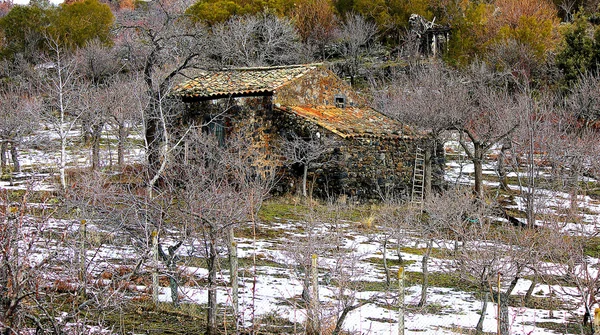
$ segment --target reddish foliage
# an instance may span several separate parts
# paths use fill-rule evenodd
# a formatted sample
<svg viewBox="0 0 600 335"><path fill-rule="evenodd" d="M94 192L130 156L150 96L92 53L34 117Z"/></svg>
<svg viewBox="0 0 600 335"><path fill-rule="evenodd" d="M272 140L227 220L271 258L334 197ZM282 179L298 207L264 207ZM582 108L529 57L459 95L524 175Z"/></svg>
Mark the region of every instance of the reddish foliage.
<svg viewBox="0 0 600 335"><path fill-rule="evenodd" d="M4 1L0 1L0 18L3 17L8 14L8 13L11 9L13 6L13 2L10 0L6 0Z"/></svg>

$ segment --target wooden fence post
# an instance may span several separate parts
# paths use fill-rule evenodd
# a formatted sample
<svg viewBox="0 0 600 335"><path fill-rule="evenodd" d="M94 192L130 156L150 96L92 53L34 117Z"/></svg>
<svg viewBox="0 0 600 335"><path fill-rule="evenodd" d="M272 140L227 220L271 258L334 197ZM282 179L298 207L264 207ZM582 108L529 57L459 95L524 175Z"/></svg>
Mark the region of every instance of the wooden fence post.
<svg viewBox="0 0 600 335"><path fill-rule="evenodd" d="M158 233L155 229L151 234L152 238L152 252L153 256L152 277L152 296L154 304L158 304L159 289L158 272L158 264L159 258L158 260L159 255L158 248Z"/></svg>
<svg viewBox="0 0 600 335"><path fill-rule="evenodd" d="M234 318L235 326L235 333L238 334L239 332L239 317L239 309L238 276L238 266L237 245L234 234L233 227L229 231L229 239L230 247L229 251L230 269L230 281L232 292L232 310Z"/></svg>
<svg viewBox="0 0 600 335"><path fill-rule="evenodd" d="M321 333L320 315L319 306L318 284L317 255L312 253L311 260L311 268L310 270L312 290L312 295L309 306L307 306L307 335L320 335Z"/></svg>
<svg viewBox="0 0 600 335"><path fill-rule="evenodd" d="M87 287L86 278L86 248L86 230L87 224L86 226L87 221L83 218L80 222L79 233L80 231L80 248L79 252L80 262L80 278L82 285L80 292L82 298L86 299L86 285Z"/></svg>
<svg viewBox="0 0 600 335"><path fill-rule="evenodd" d="M404 322L404 313L405 315L404 306L404 302L405 298L404 293L404 285L405 287L404 278L404 268L400 267L398 271L399 292L398 305L398 309L399 313L398 318L398 335L404 335L404 331L405 327Z"/></svg>

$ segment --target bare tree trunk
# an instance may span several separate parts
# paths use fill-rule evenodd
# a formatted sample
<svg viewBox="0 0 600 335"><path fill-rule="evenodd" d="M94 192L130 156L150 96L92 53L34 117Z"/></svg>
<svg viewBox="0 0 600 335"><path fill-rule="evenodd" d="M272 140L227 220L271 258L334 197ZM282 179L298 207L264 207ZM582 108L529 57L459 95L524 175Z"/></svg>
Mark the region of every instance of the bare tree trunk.
<svg viewBox="0 0 600 335"><path fill-rule="evenodd" d="M501 335L508 335L510 334L509 329L509 318L508 305L509 295L505 293L500 293L499 295L500 299L499 303L500 307L500 314L499 316L500 320L499 325L500 323L500 329L498 330L498 334Z"/></svg>
<svg viewBox="0 0 600 335"><path fill-rule="evenodd" d="M162 260L166 265L169 272L169 284L171 295L172 302L175 307L179 306L178 287L177 261L176 252L182 244L182 240L174 245L167 247L168 254L164 252L161 244L158 244L157 250Z"/></svg>
<svg viewBox="0 0 600 335"><path fill-rule="evenodd" d="M425 198L429 197L431 195L432 185L432 149L435 149L435 141L434 144L433 148L426 148L425 153L424 161L425 169L425 187L424 194Z"/></svg>
<svg viewBox="0 0 600 335"><path fill-rule="evenodd" d="M479 334L483 333L483 325L485 318L487 310L487 305L489 297L489 294L485 288L482 289L486 291L485 292L483 298L481 311L479 320L476 326L476 333Z"/></svg>
<svg viewBox="0 0 600 335"><path fill-rule="evenodd" d="M534 272L534 276L530 285L524 297L524 302L526 305L529 301L532 295L536 285L537 281L537 272Z"/></svg>
<svg viewBox="0 0 600 335"><path fill-rule="evenodd" d="M350 312L360 307L365 303L363 302L362 302L358 304L345 307L340 315L337 320L335 328L331 334L332 335L339 335L342 329L343 324L349 312Z"/></svg>
<svg viewBox="0 0 600 335"><path fill-rule="evenodd" d="M11 157L13 164L13 172L21 172L21 169L18 155L17 144L16 146L15 142L11 142L11 150L10 148Z"/></svg>
<svg viewBox="0 0 600 335"><path fill-rule="evenodd" d="M86 247L86 220L81 220L80 229L79 234L80 232L80 248L79 252L80 260L80 274L81 285L80 294L81 298L86 299L87 274L86 261L86 254L87 256Z"/></svg>
<svg viewBox="0 0 600 335"><path fill-rule="evenodd" d="M6 168L7 166L7 159L6 155L7 149L7 142L3 141L4 142L0 142L0 164L1 174L5 174L7 170Z"/></svg>
<svg viewBox="0 0 600 335"><path fill-rule="evenodd" d="M103 126L103 122L99 124L94 124L92 127L92 170L96 170L99 168L100 164L100 143Z"/></svg>
<svg viewBox="0 0 600 335"><path fill-rule="evenodd" d="M401 250L402 248L400 243L400 239L398 239L398 243L396 251L397 251L397 255L399 263L402 264L403 262L402 253L401 255Z"/></svg>
<svg viewBox="0 0 600 335"><path fill-rule="evenodd" d="M417 306L421 307L425 305L427 300L428 278L428 260L430 256L433 242L430 238L427 242L426 252L424 254L422 260L422 287L420 300Z"/></svg>
<svg viewBox="0 0 600 335"><path fill-rule="evenodd" d="M570 208L572 215L576 215L578 208L578 198L579 184L578 186L579 174L577 170L578 169L573 169L570 173L571 184L570 191Z"/></svg>
<svg viewBox="0 0 600 335"><path fill-rule="evenodd" d="M156 105L160 104L158 97L152 96L151 98L151 102L147 108L145 123L145 139L147 147L148 176L156 176L160 170L161 162L160 152L161 142L160 135L162 130L156 109L160 108Z"/></svg>
<svg viewBox="0 0 600 335"><path fill-rule="evenodd" d="M207 323L207 335L214 335L218 334L217 323L217 263L216 265L217 260L216 239L215 232L211 231L209 245L209 252L207 260L207 264L209 273L208 278L208 300ZM210 229L213 230L212 226Z"/></svg>
<svg viewBox="0 0 600 335"><path fill-rule="evenodd" d="M386 284L389 286L391 282L388 264L387 263L387 245L388 241L387 236L386 236L383 242L383 248L382 252L383 264L386 277Z"/></svg>
<svg viewBox="0 0 600 335"><path fill-rule="evenodd" d="M126 138L126 127L123 122L120 122L118 126L118 142L117 146L118 166L123 169L124 163L124 150Z"/></svg>
<svg viewBox="0 0 600 335"><path fill-rule="evenodd" d="M66 190L66 161L67 157L66 150L67 143L66 132L63 132L61 135L61 141L60 162L59 172L60 174L60 180L61 186L63 190ZM59 126L62 128L62 124ZM62 129L61 130L62 133Z"/></svg>
<svg viewBox="0 0 600 335"><path fill-rule="evenodd" d="M310 304L309 303L308 310L306 332L307 335L321 335L320 312L319 313L320 305L319 307L318 284L317 259L317 256L318 255L314 254L310 257L312 258L311 269L311 283L313 291Z"/></svg>
<svg viewBox="0 0 600 335"><path fill-rule="evenodd" d="M308 169L308 165L309 164L305 163L303 169L303 174L302 187L302 191L303 197L307 198L307 179Z"/></svg>
<svg viewBox="0 0 600 335"><path fill-rule="evenodd" d="M151 234L152 238L152 254L153 258L152 281L152 291L153 303L158 304L159 287L158 274L158 260L159 254L158 237L158 233L155 229Z"/></svg>
<svg viewBox="0 0 600 335"><path fill-rule="evenodd" d="M499 183L502 190L507 191L508 191L508 187L507 174L505 160L506 160L506 156L505 152L509 149L507 145L503 144L497 159L497 164L499 179Z"/></svg>
<svg viewBox="0 0 600 335"><path fill-rule="evenodd" d="M483 194L483 166L482 168L483 160L483 151L480 144L474 142L474 156L472 160L474 165L474 191L476 195L479 199L483 199L484 195Z"/></svg>
<svg viewBox="0 0 600 335"><path fill-rule="evenodd" d="M239 305L238 282L238 266L237 249L237 245L235 241L233 228L229 228L229 238L228 249L230 269L230 282L232 293L232 312L234 317L235 323L235 329L236 335L239 331Z"/></svg>

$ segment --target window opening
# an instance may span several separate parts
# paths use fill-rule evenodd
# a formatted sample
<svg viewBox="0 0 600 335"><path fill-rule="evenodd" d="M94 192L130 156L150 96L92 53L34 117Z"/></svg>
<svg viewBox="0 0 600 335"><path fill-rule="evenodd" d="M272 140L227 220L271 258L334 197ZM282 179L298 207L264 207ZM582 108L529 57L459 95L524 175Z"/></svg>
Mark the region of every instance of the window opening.
<svg viewBox="0 0 600 335"><path fill-rule="evenodd" d="M219 117L216 117L208 115L204 117L203 122L204 126L203 127L203 133L210 134L214 135L220 147L221 146L225 146L226 131L225 127L225 123L223 119Z"/></svg>
<svg viewBox="0 0 600 335"><path fill-rule="evenodd" d="M336 96L335 99L335 106L338 108L344 108L345 106L345 97L340 96Z"/></svg>

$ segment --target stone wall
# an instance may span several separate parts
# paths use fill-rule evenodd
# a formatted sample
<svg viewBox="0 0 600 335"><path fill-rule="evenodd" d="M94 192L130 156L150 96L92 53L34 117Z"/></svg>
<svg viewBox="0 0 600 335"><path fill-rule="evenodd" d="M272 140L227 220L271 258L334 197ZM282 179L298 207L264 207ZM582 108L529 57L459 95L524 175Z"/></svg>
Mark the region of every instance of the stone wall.
<svg viewBox="0 0 600 335"><path fill-rule="evenodd" d="M334 73L329 70L320 67L301 77L290 82L277 90L273 101L275 105L286 106L312 105L331 106L335 106L335 97L345 97L347 106L364 106L365 102L360 96L356 94L348 84L336 77Z"/></svg>
<svg viewBox="0 0 600 335"><path fill-rule="evenodd" d="M426 138L412 139L397 138L357 137L343 139L333 133L291 113L281 111L273 113L271 122L274 128L278 130L280 137L291 130L301 136L308 137L318 131L322 137L331 137L337 139L336 149L309 170L309 188L315 196L323 198L337 197L343 194L361 200L380 200L384 197L395 196L405 197L410 196L415 156L417 146L423 149L429 147ZM278 188L280 192L293 192L292 184L298 188L302 175L300 169L286 171ZM443 174L443 150L432 151L439 155L433 159L434 165L434 185L441 185Z"/></svg>
<svg viewBox="0 0 600 335"><path fill-rule="evenodd" d="M324 198L336 197L344 195L363 201L370 200L378 200L391 195L408 197L411 192L415 153L417 145L423 149L429 147L423 137L418 139L365 137L343 138L305 119L284 111L273 109L270 97L234 99L234 103L214 104L210 103L192 104L188 107L188 122L192 120L201 120L204 115L216 114L224 111L230 125L228 132L233 133L244 131L247 136L251 136L256 146L256 151L263 163L270 160L272 167L279 166L279 182L275 188L275 193L288 193L300 188L302 175L302 168L283 168L283 160L278 154L282 139L293 132L302 137L307 137L318 132L321 138L331 137L337 140L335 148L319 162L313 165L309 171L308 186L314 196ZM434 157L434 185L441 183L443 172L443 150L437 149L438 157Z"/></svg>

